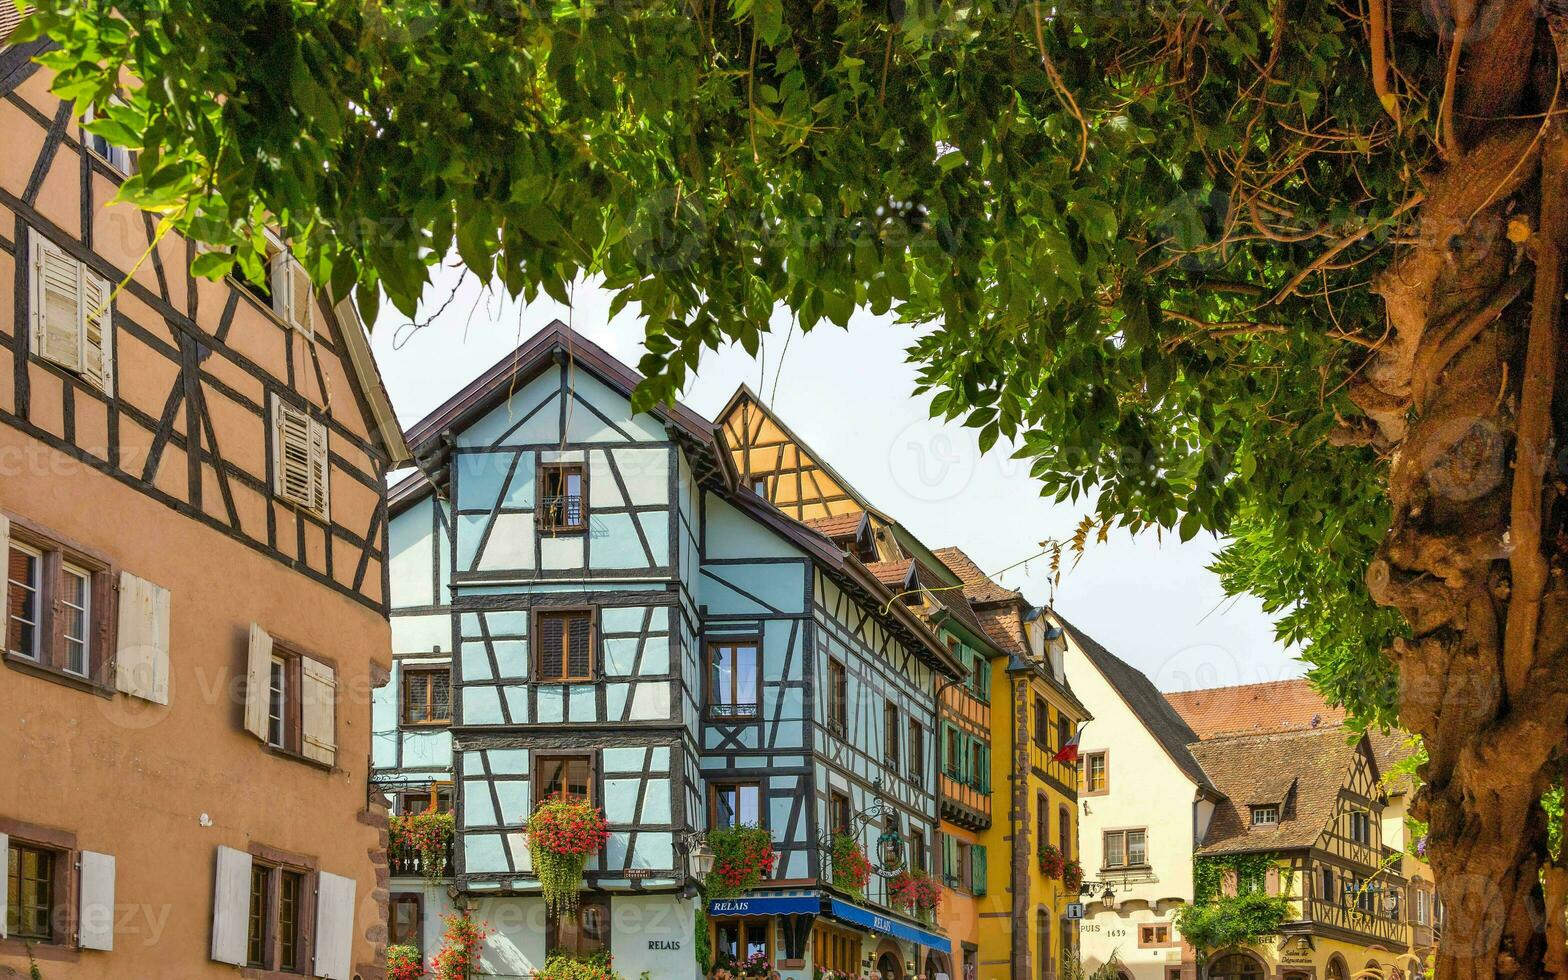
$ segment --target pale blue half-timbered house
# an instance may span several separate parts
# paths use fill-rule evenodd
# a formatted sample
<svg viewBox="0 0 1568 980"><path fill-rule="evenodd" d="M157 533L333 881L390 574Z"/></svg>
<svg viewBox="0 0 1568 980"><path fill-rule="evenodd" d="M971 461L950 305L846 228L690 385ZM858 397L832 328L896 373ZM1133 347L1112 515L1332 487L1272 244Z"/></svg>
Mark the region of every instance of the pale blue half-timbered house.
<svg viewBox="0 0 1568 980"><path fill-rule="evenodd" d="M882 743L888 710L934 731L936 679L958 672L944 647L857 559L737 485L727 451L714 425L681 405L632 412L636 373L556 321L464 389L407 433L421 470L390 493L395 676L376 696L376 778L403 808L454 805L457 828L450 876L456 894L496 929L483 950L486 975L525 978L555 949L611 952L622 976L694 977L701 896L689 860L698 835L736 819L768 826L779 854L774 876L753 894L713 905L708 938L717 951L764 950L786 978L813 976L818 922L834 922L834 937L861 935L867 954L891 942L911 962L942 937L889 909L881 875L857 899L834 890L824 848L837 827L856 833L873 861L893 830L901 841L935 838L934 762L912 765ZM608 845L589 865L583 908L566 922L545 916L522 827L538 801L559 792L586 795L603 808L612 832ZM424 888L425 936L443 896ZM394 893L418 884L394 876Z"/></svg>

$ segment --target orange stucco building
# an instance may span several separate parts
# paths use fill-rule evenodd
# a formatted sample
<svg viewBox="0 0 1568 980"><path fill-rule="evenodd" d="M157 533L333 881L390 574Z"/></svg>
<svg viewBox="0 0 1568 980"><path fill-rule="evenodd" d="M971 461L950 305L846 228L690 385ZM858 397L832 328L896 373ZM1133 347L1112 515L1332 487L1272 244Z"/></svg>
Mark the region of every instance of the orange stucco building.
<svg viewBox="0 0 1568 980"><path fill-rule="evenodd" d="M171 234L148 251L155 220L123 206L107 206L131 157L86 135L30 58L38 46L0 44L0 492L0 547L7 559L0 675L0 856L7 881L0 932L0 976L27 974L30 955L50 980L304 975L343 978L380 976L383 939L385 808L368 787L371 690L389 671L384 472L407 456L357 317L317 295L283 253L266 288L191 278L192 244Z"/></svg>

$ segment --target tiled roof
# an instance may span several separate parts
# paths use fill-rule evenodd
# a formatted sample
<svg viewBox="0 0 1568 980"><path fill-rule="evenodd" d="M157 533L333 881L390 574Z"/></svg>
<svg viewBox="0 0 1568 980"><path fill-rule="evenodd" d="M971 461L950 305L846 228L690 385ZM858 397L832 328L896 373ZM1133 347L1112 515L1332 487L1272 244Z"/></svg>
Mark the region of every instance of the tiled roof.
<svg viewBox="0 0 1568 980"><path fill-rule="evenodd" d="M1369 732L1368 737L1387 791L1394 796L1411 791L1414 780L1410 774L1402 773L1391 776L1394 767L1414 753L1415 749L1410 743L1412 737L1401 730L1389 733Z"/></svg>
<svg viewBox="0 0 1568 980"><path fill-rule="evenodd" d="M1336 802L1357 749L1351 732L1343 726L1335 725L1306 730L1212 738L1191 745L1192 753L1224 798L1217 805L1207 834L1199 850L1200 854L1279 850L1310 847L1318 840L1334 813ZM1283 796L1279 823L1252 827L1247 802L1275 802L1259 799L1261 787Z"/></svg>
<svg viewBox="0 0 1568 980"><path fill-rule="evenodd" d="M1311 729L1317 727L1339 725L1345 721L1345 710L1329 706L1304 678L1166 694L1166 698L1200 739L1226 735Z"/></svg>
<svg viewBox="0 0 1568 980"><path fill-rule="evenodd" d="M992 581L963 551L956 547L946 547L933 550L933 554L963 582L965 596L973 602L982 603L1011 601L1021 599L1019 593L1005 588Z"/></svg>
<svg viewBox="0 0 1568 980"><path fill-rule="evenodd" d="M975 614L986 633L1001 649L1013 656L1026 657L1028 653L1021 617L1015 607L1003 606L977 610Z"/></svg>
<svg viewBox="0 0 1568 980"><path fill-rule="evenodd" d="M891 587L900 586L906 581L912 559L901 559L899 560L871 562L865 565L866 569L880 582Z"/></svg>
<svg viewBox="0 0 1568 980"><path fill-rule="evenodd" d="M852 536L858 532L866 516L865 512L857 510L842 514L809 519L802 521L806 526L831 539Z"/></svg>
<svg viewBox="0 0 1568 980"><path fill-rule="evenodd" d="M1051 613L1069 637L1118 694L1181 771L1199 787L1211 788L1210 779L1189 748L1189 744L1198 742L1195 733L1143 673L1115 656L1099 643L1076 628L1058 614Z"/></svg>

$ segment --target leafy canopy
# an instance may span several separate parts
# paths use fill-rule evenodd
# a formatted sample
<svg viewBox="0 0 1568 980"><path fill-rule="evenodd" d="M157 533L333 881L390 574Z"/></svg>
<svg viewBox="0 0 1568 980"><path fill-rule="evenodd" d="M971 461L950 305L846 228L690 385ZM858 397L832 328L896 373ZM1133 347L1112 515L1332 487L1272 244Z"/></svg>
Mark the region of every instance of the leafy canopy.
<svg viewBox="0 0 1568 980"><path fill-rule="evenodd" d="M568 299L567 283L594 274L647 320L644 403L673 396L704 350L734 340L753 352L775 306L787 305L803 327L846 323L856 306L936 326L910 349L935 413L977 428L984 448L1010 439L1048 495L1077 500L1095 487L1093 524L1235 535L1217 567L1228 588L1259 594L1289 641L1311 640L1320 681L1370 718L1390 708L1389 668L1379 653L1396 620L1370 606L1359 576L1388 519L1371 452L1331 450L1326 437L1346 407L1343 379L1383 331L1378 301L1363 287L1381 263L1433 147L1431 92L1441 90L1436 44L1404 44L1393 94L1374 93L1360 14L1347 5L1208 0L1043 5L1002 0L460 0L369 4L339 0L118 0L112 5L43 0L21 36L46 32L59 46L43 56L60 95L96 106L95 131L142 154L122 195L196 238L229 249L197 257L198 273L262 275L263 226L276 226L315 278L374 319L382 296L411 317L437 262L455 250L472 273L515 294ZM1400 36L1431 36L1414 11Z"/></svg>

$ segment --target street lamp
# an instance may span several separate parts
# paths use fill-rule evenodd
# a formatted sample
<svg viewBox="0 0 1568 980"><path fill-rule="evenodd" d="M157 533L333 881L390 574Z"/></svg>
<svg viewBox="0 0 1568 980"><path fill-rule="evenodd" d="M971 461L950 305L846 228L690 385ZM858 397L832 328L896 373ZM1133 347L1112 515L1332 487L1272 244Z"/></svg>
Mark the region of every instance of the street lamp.
<svg viewBox="0 0 1568 980"><path fill-rule="evenodd" d="M716 863L716 854L706 842L705 835L698 833L694 833L687 836L685 840L687 852L688 869L692 877L699 882L704 882Z"/></svg>
<svg viewBox="0 0 1568 980"><path fill-rule="evenodd" d="M1114 910L1116 906L1116 894L1109 884L1100 897L1102 902L1108 910Z"/></svg>

